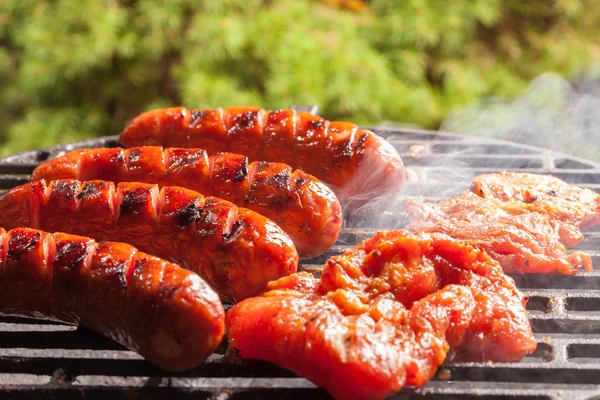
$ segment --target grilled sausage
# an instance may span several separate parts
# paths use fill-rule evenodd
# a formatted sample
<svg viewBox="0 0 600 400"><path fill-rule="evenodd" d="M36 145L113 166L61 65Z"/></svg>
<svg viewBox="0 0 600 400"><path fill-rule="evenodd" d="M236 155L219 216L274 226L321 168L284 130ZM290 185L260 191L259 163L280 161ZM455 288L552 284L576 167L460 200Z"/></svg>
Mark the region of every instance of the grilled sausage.
<svg viewBox="0 0 600 400"><path fill-rule="evenodd" d="M405 173L401 158L391 144L371 131L360 129L357 125L347 122L331 122L306 112L296 113L293 109L269 111L254 107L230 107L225 109L203 110L190 110L179 107L154 110L134 118L120 135L120 142L126 147L149 145L161 145L167 147L196 147L206 149L210 155L219 152L231 152L247 155L251 161L261 160L286 163L294 168L299 168L331 185L346 210L354 210L367 204L378 209L389 206L404 183Z"/></svg>
<svg viewBox="0 0 600 400"><path fill-rule="evenodd" d="M125 149L116 148L76 150L40 165L33 173L33 180L77 179L82 180L102 179L117 182L135 181L157 184L161 186L171 185L184 187L206 195L219 197L262 214L277 223L293 240L301 258L308 258L320 255L334 244L341 228L342 219L340 203L329 188L312 176L300 170L292 171L291 167L281 163L259 162L248 163L247 156L228 153L220 153L209 157L206 151L199 149L171 148L164 149L154 146Z"/></svg>
<svg viewBox="0 0 600 400"><path fill-rule="evenodd" d="M275 223L254 212L217 198L205 197L193 191L177 187L163 187L160 191L156 185L140 183L122 183L115 187L112 182L94 181L59 180L48 183L42 180L17 187L0 195L0 225L8 229L23 226L53 231L60 231L92 237L98 240L112 240L129 243L143 251L175 262L199 274L225 299L235 301L258 294L268 282L296 271L298 256L291 240Z"/></svg>
<svg viewBox="0 0 600 400"><path fill-rule="evenodd" d="M24 316L54 320L82 326L102 334L139 353L151 362L164 369L178 371L192 368L203 362L218 346L224 334L224 310L218 296L199 276L176 265L138 251L128 244L106 242L98 243L90 238L59 233L49 233L27 228L17 228L7 232L0 227L0 314Z"/></svg>

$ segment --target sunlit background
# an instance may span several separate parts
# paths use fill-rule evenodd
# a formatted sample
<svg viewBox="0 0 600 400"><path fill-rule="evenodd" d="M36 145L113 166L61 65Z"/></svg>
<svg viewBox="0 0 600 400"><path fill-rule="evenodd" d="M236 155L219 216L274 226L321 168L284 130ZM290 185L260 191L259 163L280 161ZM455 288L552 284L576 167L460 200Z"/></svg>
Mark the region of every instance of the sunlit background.
<svg viewBox="0 0 600 400"><path fill-rule="evenodd" d="M256 105L268 108L285 108L292 104L316 104L324 117L369 125L396 124L507 138L600 160L600 8L597 0L271 0L168 0L59 0L1 0L0 9L0 135L2 154L97 136L117 134L130 118L148 109L178 105L200 108L235 105Z"/></svg>

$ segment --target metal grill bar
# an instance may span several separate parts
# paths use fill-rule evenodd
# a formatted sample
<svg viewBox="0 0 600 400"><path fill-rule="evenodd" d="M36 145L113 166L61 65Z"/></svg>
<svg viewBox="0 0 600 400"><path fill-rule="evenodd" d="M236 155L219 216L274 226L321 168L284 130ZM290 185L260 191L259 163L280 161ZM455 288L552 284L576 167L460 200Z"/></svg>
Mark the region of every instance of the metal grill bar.
<svg viewBox="0 0 600 400"><path fill-rule="evenodd" d="M29 399L162 398L261 399L267 397L293 399L328 399L327 394L309 382L271 364L242 360L227 352L225 343L204 365L184 373L169 374L152 366L136 354L98 335L59 324L20 318L0 317L0 395L16 399ZM456 399L495 398L536 399L583 399L600 398L600 272L581 273L574 276L513 275L517 284L529 297L528 309L538 344L537 351L517 364L446 363L438 376L419 390L406 389L394 398ZM400 228L407 218L402 211L404 202L418 195L433 201L458 194L469 187L471 178L482 173L504 170L550 173L568 182L600 192L600 165L584 160L533 147L506 142L411 129L375 129L398 149L411 173L396 210L388 212L365 228L355 229L347 223L335 246L323 256L302 262L302 267L318 275L320 266L329 257L357 243L393 221ZM77 148L117 146L116 136L23 153L0 159L0 191L27 182L31 171L41 162ZM578 248L591 254L596 267L600 269L600 228L586 233L586 240Z"/></svg>

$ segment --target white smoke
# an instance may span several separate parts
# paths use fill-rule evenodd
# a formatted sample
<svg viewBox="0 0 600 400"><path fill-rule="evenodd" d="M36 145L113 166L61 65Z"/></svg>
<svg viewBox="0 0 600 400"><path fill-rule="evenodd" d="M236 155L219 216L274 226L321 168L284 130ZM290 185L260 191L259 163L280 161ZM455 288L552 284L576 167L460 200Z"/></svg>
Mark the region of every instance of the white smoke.
<svg viewBox="0 0 600 400"><path fill-rule="evenodd" d="M600 82L582 79L571 84L557 74L547 73L536 78L512 102L496 98L487 99L480 104L451 114L445 120L439 130L464 134L498 138L550 149L588 159L600 161Z"/></svg>

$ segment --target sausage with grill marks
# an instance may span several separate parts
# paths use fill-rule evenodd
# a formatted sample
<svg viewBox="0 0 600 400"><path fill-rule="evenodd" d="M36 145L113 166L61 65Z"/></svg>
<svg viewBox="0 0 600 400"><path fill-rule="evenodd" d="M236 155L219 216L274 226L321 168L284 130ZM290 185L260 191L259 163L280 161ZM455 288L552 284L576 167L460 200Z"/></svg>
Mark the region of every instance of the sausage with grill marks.
<svg viewBox="0 0 600 400"><path fill-rule="evenodd" d="M266 162L249 162L246 156L230 153L220 153L209 157L206 151L201 149L171 148L164 149L156 146L144 146L124 150L119 148L80 149L44 163L35 169L32 176L33 180L77 179L82 180L102 179L117 182L145 182L165 186L169 185L180 186L197 191L205 195L219 197L262 214L275 222L292 238L300 256L304 258L316 257L324 252L334 244L341 228L342 218L340 204L331 190L316 178L300 170L294 170L285 164Z"/></svg>
<svg viewBox="0 0 600 400"><path fill-rule="evenodd" d="M132 120L120 135L119 140L126 147L150 145L161 145L167 147L196 147L205 149L210 154L229 152L247 155L251 161L261 160L286 163L294 168L299 168L331 185L340 199L344 208L350 211L370 204L369 209L383 209L390 205L403 185L405 178L405 170L400 156L389 142L370 131L362 129L353 123L329 121L306 112L297 113L292 109L269 111L254 107L231 107L224 109L200 110L175 107L146 112Z"/></svg>
<svg viewBox="0 0 600 400"><path fill-rule="evenodd" d="M297 267L297 252L288 236L273 222L259 214L214 197L205 197L193 191L178 187L163 187L160 191L157 185L138 183L121 183L117 186L111 182L64 180L52 181L47 185L44 179L14 188L0 196L0 225L8 229L23 226L53 231L63 231L74 234L93 237L98 240L112 240L129 243L143 251L174 262L198 273L225 299L235 301L258 294L270 281L294 272Z"/></svg>
<svg viewBox="0 0 600 400"><path fill-rule="evenodd" d="M106 336L139 353L151 362L164 369L178 371L192 368L200 364L217 348L224 334L224 309L217 294L196 274L159 258L145 254L128 244L106 242L98 243L89 238L61 233L49 233L27 228L18 228L8 231L0 228L0 314L42 318L83 326Z"/></svg>

